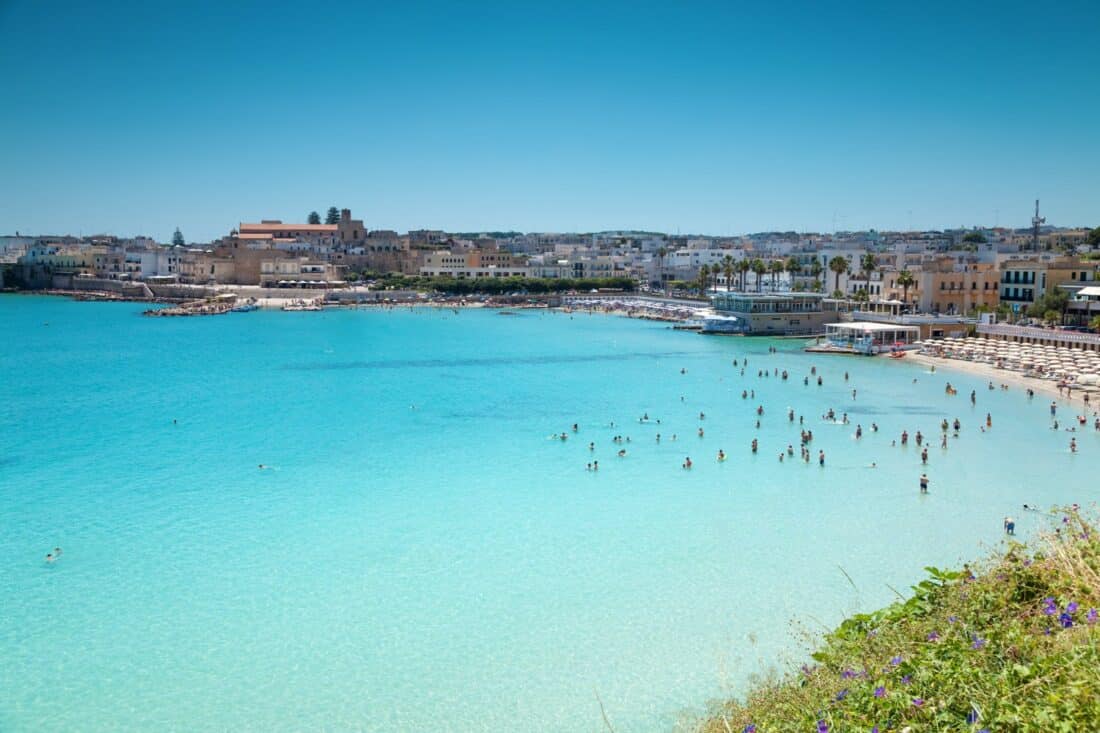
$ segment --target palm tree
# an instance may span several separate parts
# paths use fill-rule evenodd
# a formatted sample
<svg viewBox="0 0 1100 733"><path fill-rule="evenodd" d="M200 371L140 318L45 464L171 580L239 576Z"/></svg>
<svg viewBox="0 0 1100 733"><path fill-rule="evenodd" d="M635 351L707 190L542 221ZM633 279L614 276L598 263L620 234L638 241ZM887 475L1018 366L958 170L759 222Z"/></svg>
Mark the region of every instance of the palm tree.
<svg viewBox="0 0 1100 733"><path fill-rule="evenodd" d="M909 288L916 284L915 278L909 270L902 270L897 277L897 284L903 288L903 302L908 304L908 300L907 296Z"/></svg>
<svg viewBox="0 0 1100 733"><path fill-rule="evenodd" d="M795 274L800 272L802 268L797 258L792 256L787 259L784 267L785 271L791 274L793 283L793 278Z"/></svg>
<svg viewBox="0 0 1100 733"><path fill-rule="evenodd" d="M722 261L722 268L726 283L726 289L728 293L731 288L732 278L734 270L734 262L732 256L726 254Z"/></svg>
<svg viewBox="0 0 1100 733"><path fill-rule="evenodd" d="M748 259L742 258L737 262L736 267L740 275L740 291L745 292L745 275L751 268L751 264Z"/></svg>
<svg viewBox="0 0 1100 733"><path fill-rule="evenodd" d="M709 282L709 276L710 270L708 266L704 264L700 267L697 282L699 289L701 295L705 295Z"/></svg>
<svg viewBox="0 0 1100 733"><path fill-rule="evenodd" d="M839 289L839 277L843 274L847 273L849 269L849 262L846 258L839 256L835 256L829 261L828 268L836 275L834 291Z"/></svg>
<svg viewBox="0 0 1100 733"><path fill-rule="evenodd" d="M871 253L865 253L861 258L860 266L863 272L869 276L871 272L876 269L877 263L875 255Z"/></svg>
<svg viewBox="0 0 1100 733"><path fill-rule="evenodd" d="M751 263L751 268L756 276L756 289L758 293L761 291L762 281L762 275L767 272L767 266L762 259L754 258Z"/></svg>
<svg viewBox="0 0 1100 733"><path fill-rule="evenodd" d="M776 288L776 277L785 270L785 264L783 260L772 260L769 266L769 270L772 277L772 291L775 292Z"/></svg>
<svg viewBox="0 0 1100 733"><path fill-rule="evenodd" d="M817 289L817 284L822 274L824 269L820 261L815 258L810 267L810 273L815 281L815 289Z"/></svg>
<svg viewBox="0 0 1100 733"><path fill-rule="evenodd" d="M668 249L662 246L656 252L658 259L658 280L663 290L664 285L663 268L663 262L668 253Z"/></svg>
<svg viewBox="0 0 1100 733"><path fill-rule="evenodd" d="M869 297L871 273L876 269L876 259L873 253L865 253L860 260L860 268L863 274L863 278L866 282L866 288Z"/></svg>

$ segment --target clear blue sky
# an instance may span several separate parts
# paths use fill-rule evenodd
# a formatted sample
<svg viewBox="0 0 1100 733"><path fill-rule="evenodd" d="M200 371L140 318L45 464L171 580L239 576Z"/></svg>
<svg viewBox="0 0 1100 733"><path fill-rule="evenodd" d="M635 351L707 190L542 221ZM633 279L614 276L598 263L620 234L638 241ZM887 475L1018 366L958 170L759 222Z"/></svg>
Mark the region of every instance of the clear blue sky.
<svg viewBox="0 0 1100 733"><path fill-rule="evenodd" d="M223 235L241 219L302 220L311 209L348 206L372 228L553 231L628 228L721 234L774 229L891 228L1026 224L1037 196L1051 224L1100 226L1100 3L851 2L842 8L823 3L476 2L280 3L57 2L0 0L0 232L149 234L165 241L178 224L191 241Z"/></svg>

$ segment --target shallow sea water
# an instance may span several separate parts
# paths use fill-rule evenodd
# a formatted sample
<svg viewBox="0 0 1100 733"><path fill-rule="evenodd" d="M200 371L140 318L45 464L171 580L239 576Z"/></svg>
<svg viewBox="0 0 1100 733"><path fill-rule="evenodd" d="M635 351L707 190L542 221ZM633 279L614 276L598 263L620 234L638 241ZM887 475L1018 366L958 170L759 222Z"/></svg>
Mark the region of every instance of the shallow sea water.
<svg viewBox="0 0 1100 733"><path fill-rule="evenodd" d="M1048 430L1048 399L986 389L984 382L942 369L935 376L910 363L804 354L798 341L701 337L648 322L576 314L443 310L258 312L209 318L148 319L141 304L81 303L51 298L0 297L0 731L412 731L602 731L597 693L617 731L669 731L768 665L804 658L789 621L820 631L854 610L878 607L921 577L924 565L957 565L1000 541L1002 516L1012 513L1023 536L1045 521L1019 506L1093 501L1098 436L1090 429L1078 435L1081 453L1069 455L1067 434ZM932 436L929 465L922 469L917 448L890 447L903 428ZM798 423L786 419L791 406L814 434L812 463L798 461ZM963 435L939 449L939 420L960 417ZM820 416L830 407L850 413L851 426L828 424ZM764 367L789 370L790 380L756 377ZM916 490L921 470L933 481L929 496ZM825 385L801 384L812 364ZM54 545L65 551L55 565L42 560ZM960 388L958 398L943 394L947 378ZM745 377L730 361L749 357ZM795 459L776 460L790 442ZM988 410L994 428L978 432Z"/></svg>

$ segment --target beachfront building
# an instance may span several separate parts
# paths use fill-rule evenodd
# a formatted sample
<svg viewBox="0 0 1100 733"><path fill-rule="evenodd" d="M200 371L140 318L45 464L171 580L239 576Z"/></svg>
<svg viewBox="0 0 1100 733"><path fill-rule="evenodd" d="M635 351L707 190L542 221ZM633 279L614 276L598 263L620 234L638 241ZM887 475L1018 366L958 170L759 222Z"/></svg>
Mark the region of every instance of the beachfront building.
<svg viewBox="0 0 1100 733"><path fill-rule="evenodd" d="M421 275L431 277L451 277L459 279L472 279L488 277L530 277L530 271L524 262L510 253L505 251L473 249L469 251L461 252L442 250L423 253L422 263L419 269Z"/></svg>
<svg viewBox="0 0 1100 733"><path fill-rule="evenodd" d="M346 283L340 278L339 268L328 262L313 260L307 257L296 257L292 258L266 259L260 262L260 286L265 287L304 287L317 288L343 287Z"/></svg>
<svg viewBox="0 0 1100 733"><path fill-rule="evenodd" d="M826 324L824 337L818 346L824 350L829 350L870 355L892 351L909 345L919 339L920 331L919 327L896 324L872 322L839 322Z"/></svg>
<svg viewBox="0 0 1100 733"><path fill-rule="evenodd" d="M738 331L746 335L814 335L823 333L825 324L837 320L838 306L837 301L826 300L822 294L808 293L759 294L736 292L719 292L712 294L712 304L718 316L735 317L741 322Z"/></svg>
<svg viewBox="0 0 1100 733"><path fill-rule="evenodd" d="M1067 305L1066 322L1080 326L1087 326L1095 318L1100 317L1100 285L1090 285L1076 289L1071 296Z"/></svg>
<svg viewBox="0 0 1100 733"><path fill-rule="evenodd" d="M1086 262L1074 257L1033 257L1025 259L1004 260L1001 265L1000 288L1000 301L1007 303L1016 314L1034 304L1050 290L1062 286L1081 285L1097 281L1097 264L1093 262Z"/></svg>
<svg viewBox="0 0 1100 733"><path fill-rule="evenodd" d="M917 310L925 313L968 314L979 308L994 310L998 306L1000 299L998 284L999 276L994 263L962 260L951 257L939 257L921 264L920 269L912 272L917 280L916 297Z"/></svg>

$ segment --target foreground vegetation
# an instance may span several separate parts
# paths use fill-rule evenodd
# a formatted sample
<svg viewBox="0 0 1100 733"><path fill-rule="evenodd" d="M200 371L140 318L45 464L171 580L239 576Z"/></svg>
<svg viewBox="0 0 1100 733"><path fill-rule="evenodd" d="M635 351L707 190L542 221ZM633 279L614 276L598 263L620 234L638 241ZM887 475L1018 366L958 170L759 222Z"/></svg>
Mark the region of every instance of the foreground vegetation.
<svg viewBox="0 0 1100 733"><path fill-rule="evenodd" d="M1016 544L978 569L947 572L928 567L929 577L914 588L912 597L874 613L853 616L825 638L810 664L784 678L759 681L745 699L717 704L699 730L703 733L768 733L772 731L836 732L941 731L1100 731L1100 629L1097 624L1100 605L1100 535L1075 512L1062 514L1058 529L1037 541L1035 549Z"/></svg>

